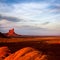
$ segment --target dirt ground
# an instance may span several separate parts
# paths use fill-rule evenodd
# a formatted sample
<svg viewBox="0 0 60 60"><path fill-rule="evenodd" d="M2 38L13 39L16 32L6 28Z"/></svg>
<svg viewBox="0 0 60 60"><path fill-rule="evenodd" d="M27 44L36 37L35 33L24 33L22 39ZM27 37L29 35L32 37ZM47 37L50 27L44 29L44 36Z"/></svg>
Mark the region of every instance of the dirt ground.
<svg viewBox="0 0 60 60"><path fill-rule="evenodd" d="M57 37L53 37L49 36L51 37L27 37L13 38L0 38L0 47L5 46L7 46L11 51L11 53L13 53L20 49L24 48L25 47L32 47L38 50L43 52L44 53L49 56L49 60L60 60L60 37L59 36Z"/></svg>

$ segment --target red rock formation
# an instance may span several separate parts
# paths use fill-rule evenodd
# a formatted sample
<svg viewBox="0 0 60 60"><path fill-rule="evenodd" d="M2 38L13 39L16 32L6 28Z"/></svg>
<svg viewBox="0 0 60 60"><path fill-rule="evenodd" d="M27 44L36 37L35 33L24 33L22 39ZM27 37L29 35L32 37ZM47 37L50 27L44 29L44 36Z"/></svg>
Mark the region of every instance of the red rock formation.
<svg viewBox="0 0 60 60"><path fill-rule="evenodd" d="M43 53L35 49L30 47L25 47L27 48L21 48L23 49L19 50L16 52L5 58L4 60L47 60L47 55L43 54L41 54Z"/></svg>
<svg viewBox="0 0 60 60"><path fill-rule="evenodd" d="M14 27L12 30L11 28L7 34L7 36L17 36L17 35L14 31Z"/></svg>
<svg viewBox="0 0 60 60"><path fill-rule="evenodd" d="M4 47L0 47L0 60L4 60L3 59L11 54L9 48L5 46Z"/></svg>
<svg viewBox="0 0 60 60"><path fill-rule="evenodd" d="M9 36L13 36L15 34L14 29L14 28L10 30L9 30L8 34Z"/></svg>

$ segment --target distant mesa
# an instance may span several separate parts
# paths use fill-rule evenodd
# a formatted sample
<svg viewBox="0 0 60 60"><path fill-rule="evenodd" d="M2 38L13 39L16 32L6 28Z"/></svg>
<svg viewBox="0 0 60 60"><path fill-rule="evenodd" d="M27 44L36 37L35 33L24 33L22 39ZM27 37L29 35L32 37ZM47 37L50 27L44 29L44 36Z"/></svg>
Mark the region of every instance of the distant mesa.
<svg viewBox="0 0 60 60"><path fill-rule="evenodd" d="M0 31L0 37L4 38L9 37L20 37L21 35L15 33L14 28L10 29L7 33L1 33Z"/></svg>
<svg viewBox="0 0 60 60"><path fill-rule="evenodd" d="M12 30L11 28L7 34L7 36L16 36L17 35L14 31L14 27Z"/></svg>
<svg viewBox="0 0 60 60"><path fill-rule="evenodd" d="M11 36L16 35L14 31L14 27L13 29L10 29L8 33L8 36Z"/></svg>
<svg viewBox="0 0 60 60"><path fill-rule="evenodd" d="M13 28L9 30L7 34L6 32L6 36L11 37L16 37L21 36L15 33L14 28Z"/></svg>

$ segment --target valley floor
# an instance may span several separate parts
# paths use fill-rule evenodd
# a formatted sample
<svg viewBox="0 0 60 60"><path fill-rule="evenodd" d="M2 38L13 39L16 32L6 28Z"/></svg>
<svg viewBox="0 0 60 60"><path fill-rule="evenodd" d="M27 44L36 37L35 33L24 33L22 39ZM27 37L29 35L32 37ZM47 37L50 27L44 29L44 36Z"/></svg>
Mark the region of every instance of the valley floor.
<svg viewBox="0 0 60 60"><path fill-rule="evenodd" d="M51 37L27 37L13 38L0 38L0 47L6 46L10 49L12 54L17 51L21 49L26 47L30 47L34 49L38 49L37 50L42 52L46 55L49 56L49 60L60 60L60 37L53 37L49 36Z"/></svg>

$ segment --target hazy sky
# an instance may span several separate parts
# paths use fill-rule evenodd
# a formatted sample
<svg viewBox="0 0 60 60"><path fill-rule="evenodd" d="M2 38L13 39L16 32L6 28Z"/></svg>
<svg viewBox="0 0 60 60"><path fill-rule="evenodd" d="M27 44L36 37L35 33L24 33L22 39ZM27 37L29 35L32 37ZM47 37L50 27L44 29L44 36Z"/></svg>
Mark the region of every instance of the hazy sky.
<svg viewBox="0 0 60 60"><path fill-rule="evenodd" d="M0 32L6 32L11 28L15 28L16 33L22 34L35 35L60 35L60 0L0 0Z"/></svg>

